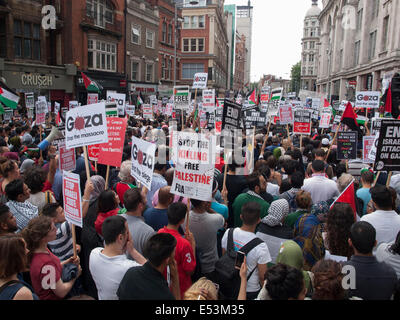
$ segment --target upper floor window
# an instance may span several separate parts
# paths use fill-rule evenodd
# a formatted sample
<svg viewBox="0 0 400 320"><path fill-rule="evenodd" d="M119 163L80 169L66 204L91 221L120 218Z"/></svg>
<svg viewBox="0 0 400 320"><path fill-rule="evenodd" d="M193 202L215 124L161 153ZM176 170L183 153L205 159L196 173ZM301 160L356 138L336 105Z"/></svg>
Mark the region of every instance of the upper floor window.
<svg viewBox="0 0 400 320"><path fill-rule="evenodd" d="M110 43L94 39L88 39L88 67L89 69L105 71L116 72L116 61L117 57L116 52L116 43Z"/></svg>
<svg viewBox="0 0 400 320"><path fill-rule="evenodd" d="M146 30L146 47L149 48L154 48L154 44L155 32L150 30Z"/></svg>
<svg viewBox="0 0 400 320"><path fill-rule="evenodd" d="M205 28L205 16L203 15L199 16L185 16L184 19L183 28L186 29L201 29Z"/></svg>
<svg viewBox="0 0 400 320"><path fill-rule="evenodd" d="M95 25L105 28L106 24L107 23L113 24L113 16L114 10L113 6L110 1L104 0L86 0L86 9L87 15L93 18L95 22Z"/></svg>
<svg viewBox="0 0 400 320"><path fill-rule="evenodd" d="M6 42L6 28L5 17L0 17L0 43L5 44ZM6 57L7 50L7 46L6 45L2 45L1 47L0 45L0 57Z"/></svg>
<svg viewBox="0 0 400 320"><path fill-rule="evenodd" d="M14 20L14 54L16 58L39 60L41 59L41 50L40 29L41 29L39 24L34 24L29 22L25 22L20 20Z"/></svg>
<svg viewBox="0 0 400 320"><path fill-rule="evenodd" d="M132 43L140 45L141 43L141 26L137 25L133 25L132 28L132 37L131 41Z"/></svg>

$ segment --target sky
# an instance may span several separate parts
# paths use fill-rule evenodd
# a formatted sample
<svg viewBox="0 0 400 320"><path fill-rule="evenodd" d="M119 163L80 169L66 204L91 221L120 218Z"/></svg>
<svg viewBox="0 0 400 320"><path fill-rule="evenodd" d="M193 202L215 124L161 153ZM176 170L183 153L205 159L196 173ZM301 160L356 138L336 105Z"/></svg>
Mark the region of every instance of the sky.
<svg viewBox="0 0 400 320"><path fill-rule="evenodd" d="M301 41L303 34L303 26L306 13L312 4L312 0L250 0L253 7L253 28L252 51L251 80L253 82L259 81L264 74L272 74L283 78L290 79L290 74L292 66L301 60ZM225 0L225 4L247 5L248 0ZM322 2L319 0L319 7L322 8Z"/></svg>

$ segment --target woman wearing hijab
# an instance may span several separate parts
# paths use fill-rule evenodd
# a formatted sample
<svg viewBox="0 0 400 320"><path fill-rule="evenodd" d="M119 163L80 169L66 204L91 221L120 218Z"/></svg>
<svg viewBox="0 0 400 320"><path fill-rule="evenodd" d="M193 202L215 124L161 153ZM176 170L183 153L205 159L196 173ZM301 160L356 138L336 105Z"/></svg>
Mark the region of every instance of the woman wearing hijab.
<svg viewBox="0 0 400 320"><path fill-rule="evenodd" d="M271 205L268 211L268 215L263 218L259 226L257 231L256 236L266 242L270 252L271 258L272 259L271 263L275 263L281 244L288 239L292 239L293 235L293 230L289 227L282 225L285 219L289 213L289 203L284 199L280 199L271 203Z"/></svg>
<svg viewBox="0 0 400 320"><path fill-rule="evenodd" d="M325 249L322 234L323 224L326 220L327 214L329 211L329 206L327 202L321 201L311 207L311 213L302 216L296 221L294 229L294 241L303 249L304 265L304 270L310 271L317 261L323 258L325 254Z"/></svg>

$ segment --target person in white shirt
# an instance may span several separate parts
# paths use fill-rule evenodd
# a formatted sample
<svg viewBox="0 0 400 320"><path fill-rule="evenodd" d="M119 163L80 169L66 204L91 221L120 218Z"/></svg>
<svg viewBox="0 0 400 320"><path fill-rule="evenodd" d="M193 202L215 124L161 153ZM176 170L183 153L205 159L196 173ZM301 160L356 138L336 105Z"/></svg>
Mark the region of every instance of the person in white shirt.
<svg viewBox="0 0 400 320"><path fill-rule="evenodd" d="M246 259L248 275L254 270L254 271L250 278L248 279L246 291L248 300L252 300L256 298L264 283L264 277L267 270L267 263L272 261L267 244L265 242L260 244L248 253ZM241 248L255 238L256 238L255 230L260 221L260 205L255 202L250 202L243 205L240 217L243 222L242 228L235 228L233 234L234 251L240 251ZM221 244L224 254L227 249L228 236L229 230L227 230L223 236Z"/></svg>
<svg viewBox="0 0 400 320"><path fill-rule="evenodd" d="M397 233L396 241L392 243L383 243L377 248L376 253L376 257L379 262L384 262L389 265L393 267L393 268L396 272L397 277L400 281L400 230L398 234Z"/></svg>
<svg viewBox="0 0 400 320"><path fill-rule="evenodd" d="M400 216L392 209L393 207L392 198L390 190L386 187L381 185L377 185L370 189L372 201L376 209L376 211L370 214L364 215L361 219L361 221L365 221L370 223L374 227L376 231L376 236L377 244L376 248L383 243L390 243L395 241L397 235L400 230Z"/></svg>
<svg viewBox="0 0 400 320"><path fill-rule="evenodd" d="M327 178L325 172L325 163L320 160L314 160L312 163L312 170L313 174L311 178L304 180L304 184L302 190L309 192L311 195L313 205L322 201L326 201L335 197L339 196L339 191L335 182Z"/></svg>
<svg viewBox="0 0 400 320"><path fill-rule="evenodd" d="M132 239L126 219L118 215L107 218L102 225L102 231L105 243L105 248L98 247L92 250L89 260L89 269L98 291L99 300L118 300L117 291L121 281L128 269L143 265L147 260L134 248ZM128 259L126 253L130 254L134 261Z"/></svg>

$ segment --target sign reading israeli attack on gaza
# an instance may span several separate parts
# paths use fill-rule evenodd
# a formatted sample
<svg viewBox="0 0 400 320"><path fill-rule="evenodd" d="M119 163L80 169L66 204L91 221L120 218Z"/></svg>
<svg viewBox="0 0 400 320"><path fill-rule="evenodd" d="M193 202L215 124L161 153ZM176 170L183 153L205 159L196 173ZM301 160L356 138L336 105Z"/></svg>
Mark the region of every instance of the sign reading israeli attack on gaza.
<svg viewBox="0 0 400 320"><path fill-rule="evenodd" d="M382 120L375 162L375 171L400 171L400 120Z"/></svg>
<svg viewBox="0 0 400 320"><path fill-rule="evenodd" d="M206 134L198 134L190 132L178 132L174 134L173 151L173 160L176 165L173 182L171 188L171 192L180 196L203 201L210 201L212 197L212 188L214 176L215 155L216 139L214 135Z"/></svg>
<svg viewBox="0 0 400 320"><path fill-rule="evenodd" d="M140 182L150 191L152 180L155 161L156 144L150 143L132 136L132 147L131 151L132 157L132 163L131 174L136 180Z"/></svg>
<svg viewBox="0 0 400 320"><path fill-rule="evenodd" d="M101 103L88 105L79 108L75 108L67 112L66 117L65 136L66 134L66 147L68 149L108 142L108 132L107 127L105 103Z"/></svg>

